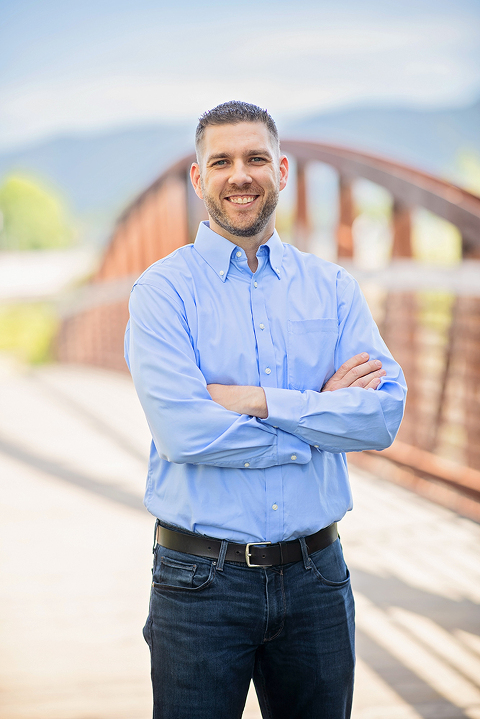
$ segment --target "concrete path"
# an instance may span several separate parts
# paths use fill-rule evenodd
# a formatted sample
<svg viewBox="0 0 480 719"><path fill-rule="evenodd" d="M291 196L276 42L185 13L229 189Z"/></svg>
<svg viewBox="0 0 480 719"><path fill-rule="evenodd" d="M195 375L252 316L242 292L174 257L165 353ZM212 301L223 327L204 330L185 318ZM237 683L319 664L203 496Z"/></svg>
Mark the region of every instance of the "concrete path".
<svg viewBox="0 0 480 719"><path fill-rule="evenodd" d="M129 377L86 367L52 366L33 371L21 371L5 362L0 364L0 644L0 716L4 719L148 719L151 715L148 650L141 634L148 606L153 521L142 505L149 434ZM342 521L341 533L356 596L358 625L358 664L354 719L480 719L480 527L401 489L352 470L356 509ZM249 696L243 719L258 719L260 715L253 691Z"/></svg>

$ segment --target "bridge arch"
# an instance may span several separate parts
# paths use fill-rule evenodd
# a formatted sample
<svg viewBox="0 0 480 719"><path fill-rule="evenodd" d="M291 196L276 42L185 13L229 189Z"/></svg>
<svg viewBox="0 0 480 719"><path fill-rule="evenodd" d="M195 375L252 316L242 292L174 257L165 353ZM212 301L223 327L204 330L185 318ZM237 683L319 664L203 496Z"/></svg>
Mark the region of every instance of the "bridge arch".
<svg viewBox="0 0 480 719"><path fill-rule="evenodd" d="M415 207L422 207L455 225L462 235L462 253L465 258L480 257L480 198L444 180L416 169L382 157L342 147L314 142L294 140L282 140L282 150L296 160L296 180L295 235L297 244L308 252L310 223L308 215L306 167L313 162L321 162L335 169L339 177L339 222L337 230L338 257L352 258L354 253L352 231L352 224L355 216L352 193L352 185L357 178L366 179L386 189L393 197L393 257L412 257L410 214ZM192 153L174 164L164 172L126 208L118 220L95 281L101 281L140 273L153 262L193 239L199 219L207 219L203 205L194 194L187 175L195 157Z"/></svg>
<svg viewBox="0 0 480 719"><path fill-rule="evenodd" d="M444 502L480 520L480 389L480 198L439 178L391 160L355 150L315 142L284 140L281 148L295 160L296 186L293 235L300 249L309 250L311 227L308 203L308 164L321 161L338 172L338 224L336 232L338 261L371 286L381 290L376 319L391 351L404 368L409 388L406 416L396 443L380 455L363 453L354 460L380 472L387 457L390 475L393 467L402 481L420 491L431 492L430 478L441 483ZM188 172L195 155L189 155L168 168L125 209L117 222L97 272L65 311L56 347L59 360L87 363L126 371L123 356L123 335L128 316L127 303L132 281L153 262L194 239L199 220L206 219L205 209L190 187ZM392 196L392 219L393 242L391 266L378 273L358 272L352 262L354 247L352 225L355 217L352 185L360 177L385 188ZM420 266L412 259L411 214L415 207L423 207L455 225L461 233L463 262L455 269L444 270Z"/></svg>

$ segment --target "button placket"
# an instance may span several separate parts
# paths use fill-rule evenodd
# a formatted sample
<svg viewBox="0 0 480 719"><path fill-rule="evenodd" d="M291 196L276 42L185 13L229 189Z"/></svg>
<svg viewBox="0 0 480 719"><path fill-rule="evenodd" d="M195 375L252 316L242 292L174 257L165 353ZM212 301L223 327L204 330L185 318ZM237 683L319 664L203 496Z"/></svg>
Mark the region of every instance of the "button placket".
<svg viewBox="0 0 480 719"><path fill-rule="evenodd" d="M269 277L265 264L264 257L259 257L259 267L255 275L259 279L252 282L251 301L251 307L253 324L256 339L258 360L260 375L260 385L268 387L277 387L276 367L275 352L271 335L265 323L265 318L267 315L264 290L268 292L268 283L270 279L275 279L274 276Z"/></svg>
<svg viewBox="0 0 480 719"><path fill-rule="evenodd" d="M265 298L271 290L270 283L279 281L266 263L264 256L259 256L259 267L252 282L250 295L251 299L252 322L255 331L260 385L266 387L278 387L275 352L269 326L265 320L268 316ZM282 509L283 495L283 483L281 466L272 466L265 473L265 484L266 536L283 537L283 513Z"/></svg>

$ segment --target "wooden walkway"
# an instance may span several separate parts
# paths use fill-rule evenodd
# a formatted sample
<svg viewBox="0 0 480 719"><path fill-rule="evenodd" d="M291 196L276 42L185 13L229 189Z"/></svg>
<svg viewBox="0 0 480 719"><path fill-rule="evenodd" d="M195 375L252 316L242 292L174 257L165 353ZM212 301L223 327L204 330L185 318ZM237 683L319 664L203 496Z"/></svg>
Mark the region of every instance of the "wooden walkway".
<svg viewBox="0 0 480 719"><path fill-rule="evenodd" d="M0 716L4 719L148 719L151 715L148 651L141 633L148 606L153 520L142 507L149 433L128 376L95 369L55 366L23 372L5 362L0 363L0 618ZM354 719L480 719L480 526L393 485L353 469L355 508L341 523L341 534L356 596L358 632L358 664ZM250 693L243 719L260 718L254 693Z"/></svg>

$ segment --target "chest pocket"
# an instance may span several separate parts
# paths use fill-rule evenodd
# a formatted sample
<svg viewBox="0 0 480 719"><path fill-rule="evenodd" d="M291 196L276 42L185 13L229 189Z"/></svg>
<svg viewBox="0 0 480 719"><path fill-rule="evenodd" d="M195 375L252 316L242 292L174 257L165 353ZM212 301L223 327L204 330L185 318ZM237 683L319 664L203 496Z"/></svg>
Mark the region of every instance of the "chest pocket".
<svg viewBox="0 0 480 719"><path fill-rule="evenodd" d="M334 372L334 355L338 334L338 326L337 319L324 318L296 321L289 320L287 326L287 356L289 388L301 390L310 389L319 391L325 382Z"/></svg>

